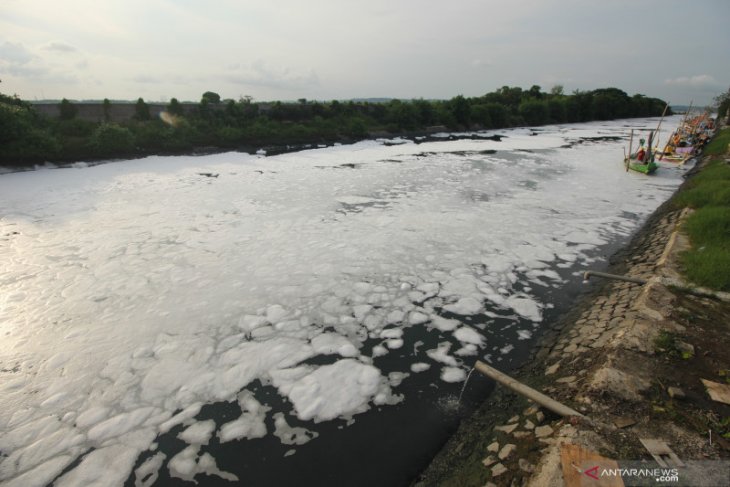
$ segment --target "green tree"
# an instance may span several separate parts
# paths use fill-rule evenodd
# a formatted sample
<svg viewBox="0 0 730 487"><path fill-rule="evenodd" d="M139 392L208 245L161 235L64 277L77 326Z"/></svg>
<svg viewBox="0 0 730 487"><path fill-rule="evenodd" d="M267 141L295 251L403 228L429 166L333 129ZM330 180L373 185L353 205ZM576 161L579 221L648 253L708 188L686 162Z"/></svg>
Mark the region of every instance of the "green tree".
<svg viewBox="0 0 730 487"><path fill-rule="evenodd" d="M519 87L515 87L503 86L497 93L501 98L500 102L514 109L517 109L523 97L523 90Z"/></svg>
<svg viewBox="0 0 730 487"><path fill-rule="evenodd" d="M56 137L51 134L46 127L41 124L39 118L29 105L14 97L10 97L0 94L0 160L3 164L12 165L46 159L55 158L60 150L60 146Z"/></svg>
<svg viewBox="0 0 730 487"><path fill-rule="evenodd" d="M387 122L392 126L391 130L411 130L416 127L418 117L413 105L410 103L396 99L390 101L387 105Z"/></svg>
<svg viewBox="0 0 730 487"><path fill-rule="evenodd" d="M592 92L584 92L576 89L569 98L567 103L568 119L569 122L585 122L593 119L592 102L593 96Z"/></svg>
<svg viewBox="0 0 730 487"><path fill-rule="evenodd" d="M214 104L220 103L221 99L220 95L214 92L210 91L206 91L206 92L202 94L201 103L205 102L209 103Z"/></svg>
<svg viewBox="0 0 730 487"><path fill-rule="evenodd" d="M492 102L490 103L486 103L485 107L489 114L490 119L492 123L492 128L503 128L508 126L509 118L509 111L507 107L501 104Z"/></svg>
<svg viewBox="0 0 730 487"><path fill-rule="evenodd" d="M422 99L418 99L413 101L412 103L416 112L419 125L426 126L431 126L435 124L435 110L433 104L430 102Z"/></svg>
<svg viewBox="0 0 730 487"><path fill-rule="evenodd" d="M726 117L730 116L730 87L725 93L721 94L714 98L714 101L717 108L717 112L719 117Z"/></svg>
<svg viewBox="0 0 730 487"><path fill-rule="evenodd" d="M337 100L333 100L330 104L330 112L335 116L339 116L342 112L342 107L341 103Z"/></svg>
<svg viewBox="0 0 730 487"><path fill-rule="evenodd" d="M543 95L541 91L541 87L538 85L534 85L528 90L528 95L534 98L538 99L542 99Z"/></svg>
<svg viewBox="0 0 730 487"><path fill-rule="evenodd" d="M563 96L559 97L554 97L547 100L548 116L549 122L554 123L562 123L567 121L567 104Z"/></svg>
<svg viewBox="0 0 730 487"><path fill-rule="evenodd" d="M548 106L544 101L532 98L527 98L519 105L519 115L522 116L527 125L534 126L545 124L548 120Z"/></svg>
<svg viewBox="0 0 730 487"><path fill-rule="evenodd" d="M492 128L493 126L488 106L484 103L473 105L471 108L472 121L473 121L481 125L485 128Z"/></svg>
<svg viewBox="0 0 730 487"><path fill-rule="evenodd" d="M141 97L137 101L135 107L135 119L141 121L146 121L151 119L150 114L149 107L144 101Z"/></svg>
<svg viewBox="0 0 730 487"><path fill-rule="evenodd" d="M592 103L593 117L599 120L605 120L617 118L623 118L632 116L631 101L625 92L616 88L605 88L593 90L593 98Z"/></svg>
<svg viewBox="0 0 730 487"><path fill-rule="evenodd" d="M111 118L111 103L109 99L105 98L103 101L103 117L105 122L109 122Z"/></svg>
<svg viewBox="0 0 730 487"><path fill-rule="evenodd" d="M170 114L179 116L183 115L183 110L182 106L179 101L175 98L172 98L166 108L166 109Z"/></svg>
<svg viewBox="0 0 730 487"><path fill-rule="evenodd" d="M30 130L31 124L27 116L23 113L21 108L16 106L0 102L0 146L6 144L23 137L24 133Z"/></svg>
<svg viewBox="0 0 730 487"><path fill-rule="evenodd" d="M60 120L70 120L74 119L77 115L78 110L76 106L71 103L70 101L65 98L63 98L60 104Z"/></svg>
<svg viewBox="0 0 730 487"><path fill-rule="evenodd" d="M557 84L552 87L550 91L550 94L554 96L562 96L564 93L564 89L563 85Z"/></svg>
<svg viewBox="0 0 730 487"><path fill-rule="evenodd" d="M350 121L348 128L348 135L354 138L359 139L365 138L368 134L366 122L361 118L358 117Z"/></svg>
<svg viewBox="0 0 730 487"><path fill-rule="evenodd" d="M458 95L450 100L449 104L452 112L457 122L462 125L467 126L471 123L471 108L469 103L463 95Z"/></svg>

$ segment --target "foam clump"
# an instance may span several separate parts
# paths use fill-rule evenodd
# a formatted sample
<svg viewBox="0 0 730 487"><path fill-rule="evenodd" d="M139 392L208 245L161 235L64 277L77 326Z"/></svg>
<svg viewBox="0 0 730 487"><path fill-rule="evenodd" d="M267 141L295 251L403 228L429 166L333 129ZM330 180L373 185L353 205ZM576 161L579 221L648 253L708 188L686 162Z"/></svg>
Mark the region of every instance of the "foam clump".
<svg viewBox="0 0 730 487"><path fill-rule="evenodd" d="M225 480L232 481L239 481L237 476L228 472L223 472L218 468L214 458L209 453L199 454L200 445L192 445L187 447L169 460L168 465L169 472L171 477L193 482L196 475L200 474L217 476Z"/></svg>
<svg viewBox="0 0 730 487"><path fill-rule="evenodd" d="M283 413L276 413L274 416L274 420L275 428L274 435L279 438L282 444L289 445L302 445L319 436L319 434L302 427L293 427L288 424Z"/></svg>
<svg viewBox="0 0 730 487"><path fill-rule="evenodd" d="M466 379L466 373L463 368L455 367L443 367L442 369L440 378L445 382L453 383L454 382L460 382Z"/></svg>
<svg viewBox="0 0 730 487"><path fill-rule="evenodd" d="M203 445L207 445L216 428L214 420L198 421L185 429L185 430L178 434L178 438L190 444Z"/></svg>
<svg viewBox="0 0 730 487"><path fill-rule="evenodd" d="M271 408L262 404L256 400L253 394L249 391L244 390L238 396L238 402L242 412L238 419L222 424L218 432L219 442L224 443L245 438L251 439L264 437L267 433L267 429L265 424L266 414Z"/></svg>
<svg viewBox="0 0 730 487"><path fill-rule="evenodd" d="M482 301L468 295L467 297L461 298L455 303L444 306L444 310L454 314L465 316L475 315L483 311Z"/></svg>
<svg viewBox="0 0 730 487"><path fill-rule="evenodd" d="M350 416L363 412L368 409L368 402L382 391L386 396L390 394L388 386L383 384L383 379L378 369L352 359L342 359L331 365L322 366L295 381L288 389L286 394L294 406L297 417L301 420L311 420L319 422L333 419L340 416Z"/></svg>

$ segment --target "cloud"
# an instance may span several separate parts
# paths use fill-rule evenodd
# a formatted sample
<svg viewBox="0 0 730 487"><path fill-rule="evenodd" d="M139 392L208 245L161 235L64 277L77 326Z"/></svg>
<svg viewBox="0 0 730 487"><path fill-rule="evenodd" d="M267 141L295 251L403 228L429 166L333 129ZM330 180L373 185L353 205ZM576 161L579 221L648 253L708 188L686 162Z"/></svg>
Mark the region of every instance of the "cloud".
<svg viewBox="0 0 730 487"><path fill-rule="evenodd" d="M681 87L702 88L713 88L719 86L718 81L710 75L704 74L687 77L679 77L665 80L666 85Z"/></svg>
<svg viewBox="0 0 730 487"><path fill-rule="evenodd" d="M42 49L49 51L59 52L66 53L77 52L78 50L73 46L64 42L60 41L52 41L42 47Z"/></svg>
<svg viewBox="0 0 730 487"><path fill-rule="evenodd" d="M6 41L0 45L0 61L3 61L11 66L19 66L27 64L35 57L30 50L20 43L14 43Z"/></svg>
<svg viewBox="0 0 730 487"><path fill-rule="evenodd" d="M27 82L36 81L58 84L73 84L78 83L79 79L74 70L64 62L58 61L53 55L49 58L42 55L44 48L32 50L21 43L6 42L0 44L0 72L7 74Z"/></svg>
<svg viewBox="0 0 730 487"><path fill-rule="evenodd" d="M471 65L472 67L477 69L482 68L487 68L493 65L492 64L491 62L480 59L475 59L471 61Z"/></svg>
<svg viewBox="0 0 730 487"><path fill-rule="evenodd" d="M247 66L241 65L234 65L229 67L229 73L224 77L228 81L234 83L252 86L258 86L279 89L300 89L319 85L319 78L315 71L310 69L309 71L301 72L294 71L288 67L273 67L268 65L262 60L258 60Z"/></svg>
<svg viewBox="0 0 730 487"><path fill-rule="evenodd" d="M159 84L165 81L164 79L153 76L147 75L139 75L132 78L132 82L143 84Z"/></svg>

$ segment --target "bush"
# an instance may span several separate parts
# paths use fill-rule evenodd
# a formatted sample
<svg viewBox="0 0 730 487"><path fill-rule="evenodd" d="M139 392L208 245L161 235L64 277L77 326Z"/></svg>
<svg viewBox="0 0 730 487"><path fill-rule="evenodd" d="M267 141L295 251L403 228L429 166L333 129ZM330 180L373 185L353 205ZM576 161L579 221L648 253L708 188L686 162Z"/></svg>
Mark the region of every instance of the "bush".
<svg viewBox="0 0 730 487"><path fill-rule="evenodd" d="M507 108L503 105L498 103L487 103L485 107L489 115L491 122L491 126L494 128L503 128L508 126L509 120L509 112Z"/></svg>
<svg viewBox="0 0 730 487"><path fill-rule="evenodd" d="M562 123L567 121L567 104L563 98L554 98L547 101L548 107L549 118L549 122L554 123Z"/></svg>
<svg viewBox="0 0 730 487"><path fill-rule="evenodd" d="M0 160L3 164L14 165L56 158L60 150L60 145L56 137L48 131L47 127L39 121L36 113L27 105L20 103L14 103L12 98L10 104L0 100Z"/></svg>
<svg viewBox="0 0 730 487"><path fill-rule="evenodd" d="M135 137L129 129L112 123L106 123L97 127L90 139L90 145L95 154L101 156L127 155L133 152L135 148Z"/></svg>
<svg viewBox="0 0 730 487"><path fill-rule="evenodd" d="M35 128L31 128L23 133L22 137L16 139L6 144L0 144L0 159L4 164L13 165L54 159L60 152L61 146L56 138L47 131Z"/></svg>
<svg viewBox="0 0 730 487"><path fill-rule="evenodd" d="M89 137L94 133L99 124L90 121L79 119L70 119L68 120L63 120L57 121L54 125L54 129L57 135L61 136L62 138L67 137L80 137L84 138Z"/></svg>
<svg viewBox="0 0 730 487"><path fill-rule="evenodd" d="M548 110L548 105L543 101L535 99L526 99L519 105L519 113L527 125L534 126L545 124L548 120L549 113Z"/></svg>
<svg viewBox="0 0 730 487"><path fill-rule="evenodd" d="M217 129L215 134L219 145L226 147L236 147L240 144L243 137L243 129L235 127L227 126L222 126Z"/></svg>
<svg viewBox="0 0 730 487"><path fill-rule="evenodd" d="M347 131L347 135L357 139L361 139L367 137L368 134L366 122L361 118L356 118L351 120Z"/></svg>
<svg viewBox="0 0 730 487"><path fill-rule="evenodd" d="M0 103L0 145L10 143L20 138L31 129L31 125L26 114L26 110L19 107L3 103Z"/></svg>
<svg viewBox="0 0 730 487"><path fill-rule="evenodd" d="M61 102L59 107L60 111L60 120L71 120L75 118L78 110L76 106L74 105L68 100L64 98Z"/></svg>
<svg viewBox="0 0 730 487"><path fill-rule="evenodd" d="M472 120L486 128L492 128L493 125L489 110L486 104L478 104L471 107Z"/></svg>

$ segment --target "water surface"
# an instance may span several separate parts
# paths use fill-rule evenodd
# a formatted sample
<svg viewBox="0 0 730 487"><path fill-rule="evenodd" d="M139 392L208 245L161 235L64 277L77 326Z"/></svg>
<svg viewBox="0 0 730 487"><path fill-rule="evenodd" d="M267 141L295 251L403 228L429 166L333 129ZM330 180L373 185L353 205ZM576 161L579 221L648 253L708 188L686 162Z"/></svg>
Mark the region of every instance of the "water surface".
<svg viewBox="0 0 730 487"><path fill-rule="evenodd" d="M402 485L415 476L490 384L473 376L460 408L456 400L471 365L479 358L507 371L521 360L544 326L575 299L582 269L599 266L679 186L684 169L665 164L653 177L623 171L622 160L629 128L655 128L657 118L488 132L476 139L437 142L371 141L268 157L235 153L195 157L155 157L95 166L0 175L0 480L8 485L130 485L175 484L194 479L201 485L314 485ZM663 124L670 131L680 120L675 116Z"/></svg>

